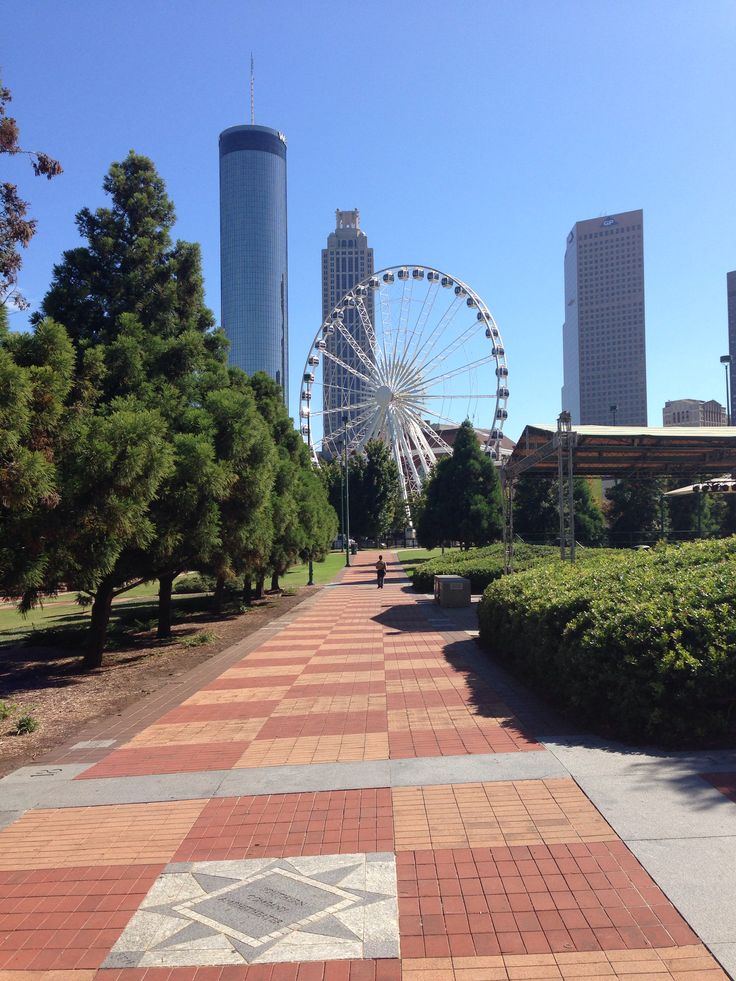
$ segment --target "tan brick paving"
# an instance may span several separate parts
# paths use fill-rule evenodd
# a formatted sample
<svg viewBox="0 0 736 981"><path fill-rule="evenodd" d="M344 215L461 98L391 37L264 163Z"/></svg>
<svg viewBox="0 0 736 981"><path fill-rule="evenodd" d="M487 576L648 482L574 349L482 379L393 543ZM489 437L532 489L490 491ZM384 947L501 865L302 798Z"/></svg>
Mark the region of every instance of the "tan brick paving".
<svg viewBox="0 0 736 981"><path fill-rule="evenodd" d="M172 802L38 810L29 811L0 833L0 870L60 868L88 865L148 864L169 862L208 801L192 800Z"/></svg>
<svg viewBox="0 0 736 981"><path fill-rule="evenodd" d="M641 950L606 951L465 957L404 958L402 962L402 981L592 981L599 978L622 978L634 981L726 981L727 976L703 945Z"/></svg>
<svg viewBox="0 0 736 981"><path fill-rule="evenodd" d="M548 780L437 786L394 789L394 813L397 850L452 847L607 840L615 839L615 834L573 780Z"/></svg>

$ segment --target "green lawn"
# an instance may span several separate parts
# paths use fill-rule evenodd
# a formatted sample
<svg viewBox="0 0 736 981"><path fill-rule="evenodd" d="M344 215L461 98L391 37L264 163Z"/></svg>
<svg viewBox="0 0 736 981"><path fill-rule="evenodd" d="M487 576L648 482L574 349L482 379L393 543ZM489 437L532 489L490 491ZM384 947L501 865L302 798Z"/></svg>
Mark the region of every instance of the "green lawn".
<svg viewBox="0 0 736 981"><path fill-rule="evenodd" d="M0 644L21 642L35 631L49 631L49 640L62 640L62 634L80 634L89 624L89 607L82 607L75 602L76 593L65 593L48 600L43 607L37 607L24 618L13 605L0 606ZM154 623L157 611L158 582L153 581L136 587L114 599L110 623L111 632L129 625ZM344 552L331 552L323 562L314 563L314 579L316 584L330 583L345 564ZM174 621L180 621L196 611L207 600L202 596L175 594L172 599ZM292 568L281 580L282 588L294 591L307 583L308 569L306 565L300 565Z"/></svg>
<svg viewBox="0 0 736 981"><path fill-rule="evenodd" d="M0 643L20 641L34 631L49 630L55 633L70 631L80 631L88 625L90 608L81 606L75 602L76 593L65 593L48 600L43 607L37 607L24 618L13 605L4 605L0 610ZM147 621L156 615L158 582L150 582L136 587L121 595L113 601L110 624L113 629L120 621ZM192 606L192 597L175 595L172 600L175 619L178 612L183 612Z"/></svg>
<svg viewBox="0 0 736 981"><path fill-rule="evenodd" d="M425 562L442 555L442 548L428 549L418 548L420 549L399 549L397 552L399 559L403 564L406 575L410 577L414 569ZM445 548L445 552L458 551L458 549Z"/></svg>
<svg viewBox="0 0 736 981"><path fill-rule="evenodd" d="M345 566L345 552L330 552L323 562L314 562L313 567L315 584L323 584L333 581L338 572ZM307 584L308 578L308 564L293 566L286 575L281 578L280 583L283 589L296 589Z"/></svg>

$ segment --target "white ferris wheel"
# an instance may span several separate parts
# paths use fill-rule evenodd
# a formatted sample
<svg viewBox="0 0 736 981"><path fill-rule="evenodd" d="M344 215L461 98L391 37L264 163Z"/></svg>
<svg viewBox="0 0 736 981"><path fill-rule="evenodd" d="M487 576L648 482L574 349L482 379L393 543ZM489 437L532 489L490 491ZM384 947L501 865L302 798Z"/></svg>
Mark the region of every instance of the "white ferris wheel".
<svg viewBox="0 0 736 981"><path fill-rule="evenodd" d="M300 430L318 459L362 452L369 439L381 439L388 445L400 475L403 498L407 502L420 487L438 459L453 452L444 435L457 428L467 418L486 433L484 450L497 459L504 421L507 417L508 369L501 334L486 304L467 284L434 268L418 265L388 267L357 283L346 292L322 324L313 341L303 371L300 401Z"/></svg>

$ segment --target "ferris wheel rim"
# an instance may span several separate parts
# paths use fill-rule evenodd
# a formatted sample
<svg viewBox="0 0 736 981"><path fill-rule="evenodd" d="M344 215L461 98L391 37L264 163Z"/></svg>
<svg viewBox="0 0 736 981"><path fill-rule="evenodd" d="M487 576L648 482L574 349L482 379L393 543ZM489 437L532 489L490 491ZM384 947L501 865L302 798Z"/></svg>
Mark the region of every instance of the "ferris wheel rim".
<svg viewBox="0 0 736 981"><path fill-rule="evenodd" d="M366 329L363 299L373 291L384 302L387 288L393 287L398 279L404 283L401 300L402 311L407 282L425 280L428 286L439 287L432 304L443 288L453 288L455 295L476 311L477 327L491 343L491 353L476 364L495 362L495 394L478 392L467 395L432 395L423 391L416 405L405 404L406 413L413 412L412 424L422 428L422 420L417 414L419 409L426 410L425 402L440 399L480 398L494 401L493 415L485 443L486 450L499 460L503 427L508 415L508 368L503 340L496 321L482 297L466 282L431 265L404 263L385 267L364 277L345 290L320 325L312 340L304 365L300 387L299 414L300 431L308 444L314 460L318 461L317 444L321 442L324 451L325 437L315 442L312 430L312 420L341 412L345 415L357 409L362 410L361 425L365 424L370 434L390 431L393 455L398 465L415 470L410 476L412 484L421 486L423 478L414 468L414 458L419 458L425 479L428 471L426 463L434 453L427 447L417 450L418 431L413 433L414 443L407 445L401 434L396 432L396 422L387 417L393 414L382 411L380 398L387 398L378 382L377 360L371 361L365 351L360 354L358 341L348 339L348 332L341 323L346 309L358 308ZM372 384L373 403L368 399L364 406L352 403L313 413L310 403L315 376L311 369L321 363L323 368L327 359L338 365L363 385ZM330 329L339 329L361 364L357 368L327 352L326 339L331 337ZM398 344L401 328L397 324L392 357L408 377L411 373L411 366L398 360ZM452 452L440 434L436 432L435 449ZM431 416L457 427L460 423L430 411ZM387 357L386 351L373 348L371 353L375 359ZM381 320L382 344L385 338L385 326ZM467 372L472 365L459 369L454 373ZM349 452L356 449L346 440ZM407 500L406 485L401 489ZM439 375L440 382L450 377ZM363 437L360 450L368 440ZM374 420L369 425L372 410ZM376 344L375 332L371 343ZM327 388L320 382L323 392ZM467 327L464 334L471 333Z"/></svg>

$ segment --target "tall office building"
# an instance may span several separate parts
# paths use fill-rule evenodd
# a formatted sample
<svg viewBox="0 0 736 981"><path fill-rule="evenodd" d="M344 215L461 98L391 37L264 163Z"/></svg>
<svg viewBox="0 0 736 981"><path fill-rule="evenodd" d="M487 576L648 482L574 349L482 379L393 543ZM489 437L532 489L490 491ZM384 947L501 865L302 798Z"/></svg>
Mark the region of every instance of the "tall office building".
<svg viewBox="0 0 736 981"><path fill-rule="evenodd" d="M736 392L735 388L736 382L736 271L727 272L727 296L729 351L731 362L729 367L730 383L730 416L731 424L736 424Z"/></svg>
<svg viewBox="0 0 736 981"><path fill-rule="evenodd" d="M286 138L275 129L257 125L239 125L224 130L219 136L220 183L221 281L222 325L230 342L230 363L241 368L250 375L259 370L267 373L283 387L285 400L288 406L288 348Z"/></svg>
<svg viewBox="0 0 736 981"><path fill-rule="evenodd" d="M568 236L564 265L565 287L565 319L563 329L564 384L562 390L562 408L570 411L573 423L597 425L647 425L647 408L643 249L643 211L638 210L575 223Z"/></svg>
<svg viewBox="0 0 736 981"><path fill-rule="evenodd" d="M359 209L344 211L336 210L336 228L328 235L327 248L322 250L322 312L324 321L351 287L374 272L373 248L369 248L366 234L360 228ZM345 392L349 392L349 402L353 404L362 401L365 383L345 368L326 357L324 363L324 436L328 437L334 432L333 445L340 447L339 431L343 426L342 406ZM326 339L327 349L347 365L359 371L361 362L349 341L339 330ZM370 350L358 310L348 308L343 311L345 331L357 340L363 352ZM374 322L374 295L372 291L363 299L370 318Z"/></svg>

